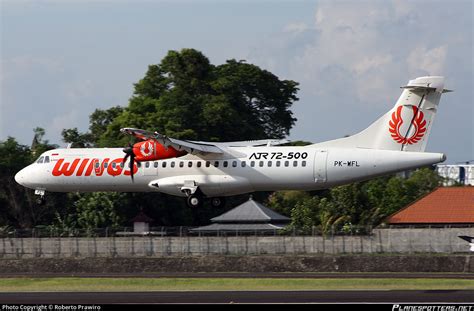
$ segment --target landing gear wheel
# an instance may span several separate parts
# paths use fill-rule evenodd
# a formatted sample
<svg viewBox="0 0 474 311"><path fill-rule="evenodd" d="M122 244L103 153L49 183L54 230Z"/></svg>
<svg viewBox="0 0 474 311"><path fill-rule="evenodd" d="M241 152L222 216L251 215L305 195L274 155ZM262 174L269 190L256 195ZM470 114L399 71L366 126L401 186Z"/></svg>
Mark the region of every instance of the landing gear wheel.
<svg viewBox="0 0 474 311"><path fill-rule="evenodd" d="M221 208L225 206L225 198L221 197L213 197L215 198L211 198L210 202L212 206L213 207L217 208Z"/></svg>
<svg viewBox="0 0 474 311"><path fill-rule="evenodd" d="M189 207L194 208L198 208L202 206L203 199L201 196L194 194L192 195L190 195L187 199L187 203Z"/></svg>

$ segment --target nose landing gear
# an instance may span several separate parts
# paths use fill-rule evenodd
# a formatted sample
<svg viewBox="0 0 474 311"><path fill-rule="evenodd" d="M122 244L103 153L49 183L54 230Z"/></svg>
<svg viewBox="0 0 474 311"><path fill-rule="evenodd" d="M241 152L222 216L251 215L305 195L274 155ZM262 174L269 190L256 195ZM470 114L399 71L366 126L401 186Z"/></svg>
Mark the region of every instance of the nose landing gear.
<svg viewBox="0 0 474 311"><path fill-rule="evenodd" d="M46 201L45 196L45 190L41 190L37 189L36 191L35 189L35 195L39 196L36 200L37 205L41 206L45 204Z"/></svg>

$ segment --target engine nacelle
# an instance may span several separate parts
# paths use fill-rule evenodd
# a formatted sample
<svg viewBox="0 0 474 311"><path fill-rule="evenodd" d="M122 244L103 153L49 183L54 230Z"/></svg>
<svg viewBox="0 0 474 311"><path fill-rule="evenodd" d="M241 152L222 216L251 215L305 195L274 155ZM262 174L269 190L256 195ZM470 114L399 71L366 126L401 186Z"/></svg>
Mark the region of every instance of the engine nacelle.
<svg viewBox="0 0 474 311"><path fill-rule="evenodd" d="M153 140L148 140L137 143L133 145L133 152L135 156L135 161L152 161L171 158L183 156L188 152L184 151L179 151L174 148L170 146L167 148Z"/></svg>

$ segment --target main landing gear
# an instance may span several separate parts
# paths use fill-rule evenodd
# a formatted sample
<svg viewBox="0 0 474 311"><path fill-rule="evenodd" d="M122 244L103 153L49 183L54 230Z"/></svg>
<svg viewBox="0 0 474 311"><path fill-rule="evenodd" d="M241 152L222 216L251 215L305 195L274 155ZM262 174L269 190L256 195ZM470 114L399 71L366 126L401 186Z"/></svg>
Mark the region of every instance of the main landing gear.
<svg viewBox="0 0 474 311"><path fill-rule="evenodd" d="M194 193L196 194L189 195L187 198L187 205L192 208L198 208L202 207L204 200L204 199L203 195L199 193ZM214 197L209 200L212 207L217 208L221 208L225 206L225 198L223 197Z"/></svg>
<svg viewBox="0 0 474 311"><path fill-rule="evenodd" d="M187 199L187 205L192 208L198 208L202 207L204 200L205 196L194 181L185 181L184 187L181 187L181 191L186 195ZM212 207L220 208L225 205L225 199L222 197L214 197L209 199Z"/></svg>
<svg viewBox="0 0 474 311"><path fill-rule="evenodd" d="M203 201L203 196L195 193L196 194L189 195L187 199L187 203L189 207L194 208L198 208L202 207Z"/></svg>
<svg viewBox="0 0 474 311"><path fill-rule="evenodd" d="M211 202L212 207L219 208L220 208L224 207L226 202L224 197L215 197L210 199L210 204Z"/></svg>

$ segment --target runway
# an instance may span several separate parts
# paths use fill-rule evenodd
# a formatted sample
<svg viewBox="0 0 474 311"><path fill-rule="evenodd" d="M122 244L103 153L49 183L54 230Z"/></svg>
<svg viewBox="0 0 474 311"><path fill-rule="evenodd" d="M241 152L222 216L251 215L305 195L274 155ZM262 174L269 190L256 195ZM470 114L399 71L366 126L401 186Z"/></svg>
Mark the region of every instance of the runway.
<svg viewBox="0 0 474 311"><path fill-rule="evenodd" d="M416 291L399 290L389 291L361 291L239 291L235 292L219 291L158 292L24 292L0 293L0 303L7 304L118 304L122 303L143 304L166 304L181 303L185 304L214 303L222 304L233 303L463 303L474 302L474 290L450 290Z"/></svg>
<svg viewBox="0 0 474 311"><path fill-rule="evenodd" d="M345 279L356 278L369 278L373 279L386 278L407 278L411 279L415 278L442 279L474 279L474 273L399 273L375 272L369 273L365 272L341 273L306 273L284 272L245 273L231 272L220 272L198 273L188 272L178 273L174 272L166 273L147 273L142 273L50 273L1 273L0 278L39 278L72 277L103 278L277 278L281 279L290 278L319 278L323 279L330 278L341 278Z"/></svg>

